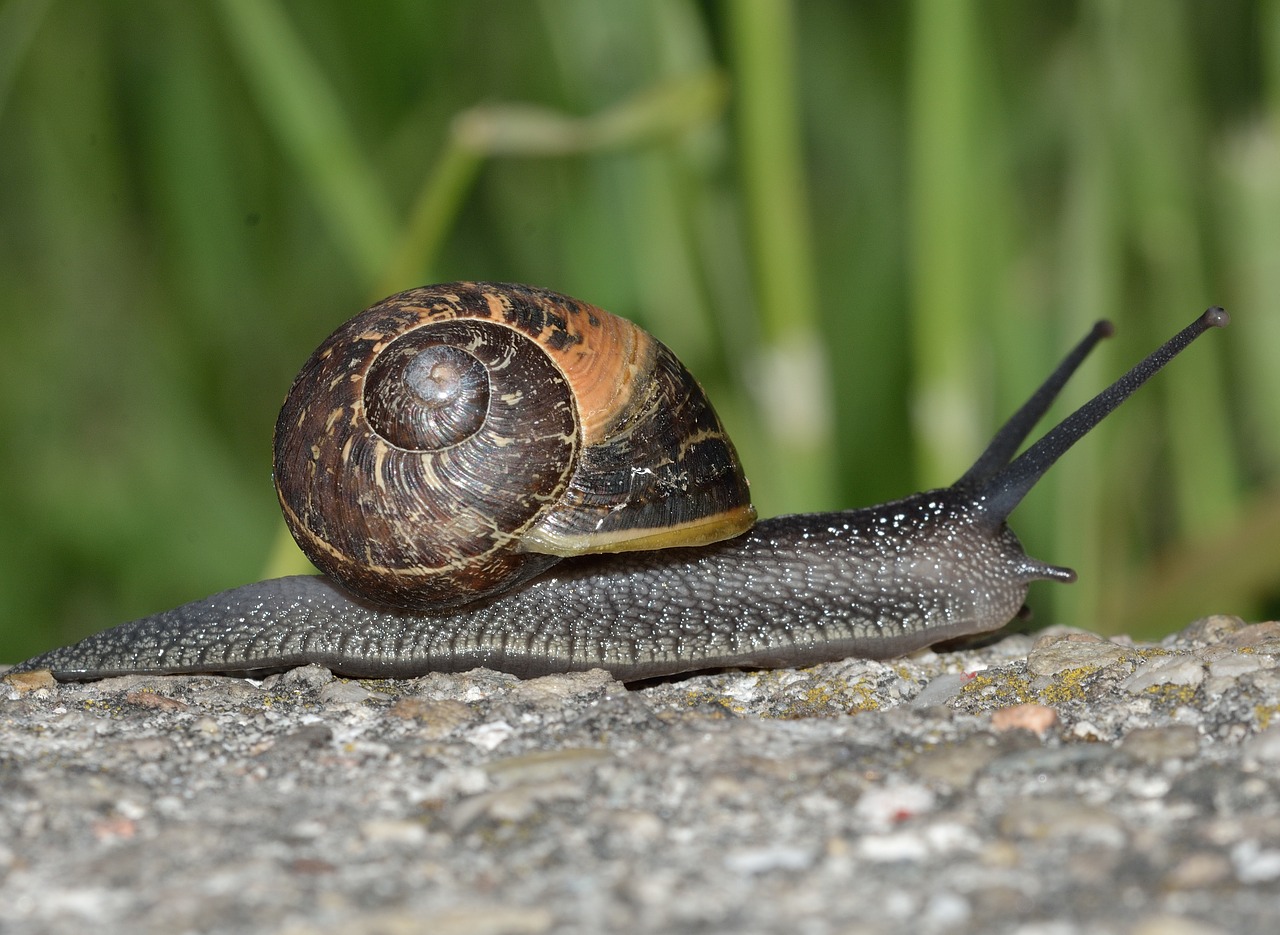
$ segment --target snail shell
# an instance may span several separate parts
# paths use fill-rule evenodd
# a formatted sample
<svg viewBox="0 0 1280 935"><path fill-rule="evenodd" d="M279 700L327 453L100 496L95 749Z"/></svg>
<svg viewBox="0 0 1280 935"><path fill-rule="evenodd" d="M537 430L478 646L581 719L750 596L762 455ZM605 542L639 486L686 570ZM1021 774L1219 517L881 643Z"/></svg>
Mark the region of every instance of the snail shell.
<svg viewBox="0 0 1280 935"><path fill-rule="evenodd" d="M700 545L735 536L756 519L737 454L702 389L669 349L641 329L592 305L523 284L455 283L416 289L390 297L341 326L313 354L295 380L276 423L273 472L285 519L301 549L316 566L357 593L388 606L448 609L500 593L569 555Z"/></svg>

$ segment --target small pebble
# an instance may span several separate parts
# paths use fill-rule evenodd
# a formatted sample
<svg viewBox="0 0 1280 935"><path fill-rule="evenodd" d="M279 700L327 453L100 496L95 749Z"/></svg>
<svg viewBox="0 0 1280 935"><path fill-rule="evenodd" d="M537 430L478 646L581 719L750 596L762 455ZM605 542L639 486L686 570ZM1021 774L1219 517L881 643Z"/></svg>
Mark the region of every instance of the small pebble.
<svg viewBox="0 0 1280 935"><path fill-rule="evenodd" d="M857 843L857 851L860 856L873 862L921 862L928 856L929 850L928 844L921 835L907 832L884 834L872 834L862 837Z"/></svg>
<svg viewBox="0 0 1280 935"><path fill-rule="evenodd" d="M869 790L859 799L853 813L874 829L885 829L932 809L935 803L935 796L929 789L921 785L892 785Z"/></svg>
<svg viewBox="0 0 1280 935"><path fill-rule="evenodd" d="M1233 847L1230 854L1237 878L1243 884L1269 883L1280 880L1280 846L1266 847L1256 840L1251 838L1240 842Z"/></svg>
<svg viewBox="0 0 1280 935"><path fill-rule="evenodd" d="M1205 677L1205 664L1197 658L1176 656L1174 657L1159 657L1147 662L1121 684L1124 689L1135 694L1160 686L1168 685L1193 687L1201 684Z"/></svg>
<svg viewBox="0 0 1280 935"><path fill-rule="evenodd" d="M1165 882L1170 889L1195 889L1218 886L1230 878L1232 874L1231 862L1222 854L1211 852L1193 852L1181 858L1168 873Z"/></svg>
<svg viewBox="0 0 1280 935"><path fill-rule="evenodd" d="M1210 676L1215 678L1234 679L1267 667L1275 663L1263 654L1234 652L1213 658L1208 663L1209 672Z"/></svg>
<svg viewBox="0 0 1280 935"><path fill-rule="evenodd" d="M944 704L956 695L970 679L963 673L943 673L929 681L925 686L911 701L913 707L925 707Z"/></svg>
<svg viewBox="0 0 1280 935"><path fill-rule="evenodd" d="M1044 705L1027 703L998 709L992 713L992 728L999 732L1015 729L1023 729L1042 736L1058 723L1058 713L1052 708Z"/></svg>
<svg viewBox="0 0 1280 935"><path fill-rule="evenodd" d="M1247 739L1243 746L1244 753L1248 761L1258 764L1280 764L1280 722L1270 726L1265 730Z"/></svg>
<svg viewBox="0 0 1280 935"><path fill-rule="evenodd" d="M1223 642L1236 649L1247 648L1254 651L1260 651L1275 652L1280 651L1280 621L1266 621L1241 628L1237 631L1230 634Z"/></svg>
<svg viewBox="0 0 1280 935"><path fill-rule="evenodd" d="M359 830L363 838L370 843L412 846L420 845L426 840L427 832L422 823L397 819L374 819L360 823Z"/></svg>
<svg viewBox="0 0 1280 935"><path fill-rule="evenodd" d="M189 705L179 700L152 690L135 690L125 693L124 702L141 707L162 710L180 711L188 709Z"/></svg>
<svg viewBox="0 0 1280 935"><path fill-rule="evenodd" d="M1193 727L1173 725L1161 727L1142 727L1133 729L1121 740L1120 748L1126 753L1148 764L1157 764L1177 758L1193 757L1198 753L1200 746L1199 732Z"/></svg>
<svg viewBox="0 0 1280 935"><path fill-rule="evenodd" d="M1041 638L1033 648L1027 659L1027 671L1033 677L1051 677L1067 670L1087 667L1094 668L1103 668L1128 659L1132 654L1129 649L1100 639L1090 634L1071 634L1066 636Z"/></svg>
<svg viewBox="0 0 1280 935"><path fill-rule="evenodd" d="M421 730L426 737L434 739L445 736L457 729L476 720L477 712L472 706L456 700L431 700L415 696L399 698L391 706L387 713L392 717L420 721L422 725Z"/></svg>
<svg viewBox="0 0 1280 935"><path fill-rule="evenodd" d="M492 751L508 739L514 733L515 729L505 721L500 720L479 725L465 732L465 737L469 742L486 751Z"/></svg>
<svg viewBox="0 0 1280 935"><path fill-rule="evenodd" d="M811 867L816 855L814 849L803 847L769 847L743 849L732 852L725 857L725 867L735 874L750 875L768 873L779 870L788 871L801 871Z"/></svg>
<svg viewBox="0 0 1280 935"><path fill-rule="evenodd" d="M307 665L288 670L278 675L272 676L263 682L265 688L269 685L271 689L283 691L315 691L334 680L334 676L328 668L318 665Z"/></svg>
<svg viewBox="0 0 1280 935"><path fill-rule="evenodd" d="M6 674L2 678L4 685L12 691L20 695L42 689L53 689L57 684L50 671L45 669L40 669L34 671Z"/></svg>
<svg viewBox="0 0 1280 935"><path fill-rule="evenodd" d="M1247 627L1246 622L1238 616L1226 615L1213 615L1195 620L1176 635L1180 641L1210 644L1219 642Z"/></svg>
<svg viewBox="0 0 1280 935"><path fill-rule="evenodd" d="M318 694L319 701L326 704L358 704L370 699L374 694L358 682L345 680L332 680L323 685Z"/></svg>

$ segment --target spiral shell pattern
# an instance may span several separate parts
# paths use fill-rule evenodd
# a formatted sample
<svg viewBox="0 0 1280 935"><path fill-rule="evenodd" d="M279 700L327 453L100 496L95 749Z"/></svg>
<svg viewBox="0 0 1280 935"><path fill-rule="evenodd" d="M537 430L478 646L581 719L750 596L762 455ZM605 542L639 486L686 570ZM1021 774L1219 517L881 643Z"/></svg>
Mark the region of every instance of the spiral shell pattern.
<svg viewBox="0 0 1280 935"><path fill-rule="evenodd" d="M286 521L303 551L323 571L370 600L395 606L444 610L500 593L546 569L563 555L700 544L734 536L750 526L755 516L735 451L700 387L669 350L632 323L570 298L524 285L453 283L412 290L380 302L337 329L314 353L296 379L276 424L274 475Z"/></svg>

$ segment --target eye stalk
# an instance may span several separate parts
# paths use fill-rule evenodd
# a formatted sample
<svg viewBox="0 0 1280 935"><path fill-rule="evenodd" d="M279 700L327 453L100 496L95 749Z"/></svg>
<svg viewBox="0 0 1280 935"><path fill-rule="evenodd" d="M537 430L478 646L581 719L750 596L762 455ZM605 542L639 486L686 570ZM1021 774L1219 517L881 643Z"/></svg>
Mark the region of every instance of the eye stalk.
<svg viewBox="0 0 1280 935"><path fill-rule="evenodd" d="M1077 346L1032 398L1001 430L986 451L956 486L972 484L977 495L984 500L986 514L994 524L1002 523L1050 467L1077 442L1169 362L1209 329L1226 327L1231 319L1222 307L1213 306L1096 396L1050 430L1022 454L1002 466L998 462L1009 457L1029 431L1035 419L1023 414L1025 409L1034 412L1036 418L1045 410L1065 381L1101 337L1110 334L1110 324L1101 321L1083 342Z"/></svg>

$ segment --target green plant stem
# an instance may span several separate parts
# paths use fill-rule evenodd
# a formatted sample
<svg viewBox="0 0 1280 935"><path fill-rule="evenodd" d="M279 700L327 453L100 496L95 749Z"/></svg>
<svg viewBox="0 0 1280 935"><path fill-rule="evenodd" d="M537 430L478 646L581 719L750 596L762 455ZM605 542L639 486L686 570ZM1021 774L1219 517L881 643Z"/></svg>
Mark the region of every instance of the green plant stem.
<svg viewBox="0 0 1280 935"><path fill-rule="evenodd" d="M378 280L395 239L395 215L373 169L367 164L358 142L321 68L313 61L275 0L222 0L219 5L230 41L255 91L261 108L280 145L300 170L335 242L347 255L357 273L369 284Z"/></svg>
<svg viewBox="0 0 1280 935"><path fill-rule="evenodd" d="M818 306L807 207L808 196L802 157L792 4L786 0L757 0L727 7L737 101L737 124L743 186L749 210L749 237L758 295L762 347L752 381L772 441L774 469L771 481L788 509L830 507L835 496L830 393L825 351L818 336Z"/></svg>
<svg viewBox="0 0 1280 935"><path fill-rule="evenodd" d="M913 416L917 441L917 475L927 484L944 483L963 472L972 452L980 448L981 422L975 404L977 356L971 350L981 332L975 309L978 240L971 225L978 209L978 167L975 159L977 124L974 6L969 0L918 0L912 6L910 162L912 309Z"/></svg>

